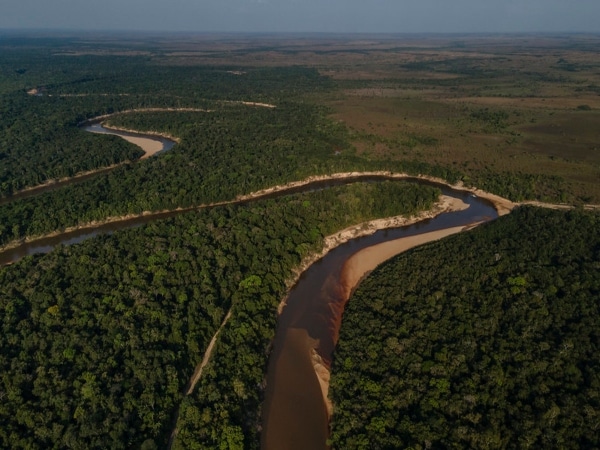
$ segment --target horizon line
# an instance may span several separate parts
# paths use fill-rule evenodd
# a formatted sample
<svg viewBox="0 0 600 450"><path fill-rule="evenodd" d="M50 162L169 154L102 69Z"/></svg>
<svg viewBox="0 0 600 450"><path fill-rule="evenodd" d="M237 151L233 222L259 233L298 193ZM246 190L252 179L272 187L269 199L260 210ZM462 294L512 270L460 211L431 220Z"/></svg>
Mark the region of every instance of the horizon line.
<svg viewBox="0 0 600 450"><path fill-rule="evenodd" d="M54 28L13 28L0 26L0 33L9 33L38 34L42 33L55 34L63 33L84 34L130 34L177 35L317 35L340 36L356 35L385 36L486 36L502 35L511 36L544 35L548 36L565 35L600 35L600 31L569 30L523 31L270 31L266 30L262 31L240 30L241 31L215 30L187 30L117 29Z"/></svg>

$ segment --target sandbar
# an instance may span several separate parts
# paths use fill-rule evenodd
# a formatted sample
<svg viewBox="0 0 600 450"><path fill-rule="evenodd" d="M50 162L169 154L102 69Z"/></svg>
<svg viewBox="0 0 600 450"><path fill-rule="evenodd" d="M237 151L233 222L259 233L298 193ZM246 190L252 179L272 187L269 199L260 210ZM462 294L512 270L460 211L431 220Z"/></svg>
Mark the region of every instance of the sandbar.
<svg viewBox="0 0 600 450"><path fill-rule="evenodd" d="M482 222L458 226L412 236L397 239L368 247L357 252L344 263L340 277L340 284L343 302L348 302L353 291L364 278L380 264L401 253L420 245L438 240L457 233L468 230ZM328 397L330 374L329 369L317 355L316 350L312 350L313 367L318 378L327 411L330 418L333 411L333 405ZM339 328L335 330L334 342L338 342L339 334Z"/></svg>
<svg viewBox="0 0 600 450"><path fill-rule="evenodd" d="M153 139L141 137L128 136L124 135L118 135L123 139L140 147L146 153L139 159L141 160L146 159L160 152L163 148L163 144L159 141Z"/></svg>

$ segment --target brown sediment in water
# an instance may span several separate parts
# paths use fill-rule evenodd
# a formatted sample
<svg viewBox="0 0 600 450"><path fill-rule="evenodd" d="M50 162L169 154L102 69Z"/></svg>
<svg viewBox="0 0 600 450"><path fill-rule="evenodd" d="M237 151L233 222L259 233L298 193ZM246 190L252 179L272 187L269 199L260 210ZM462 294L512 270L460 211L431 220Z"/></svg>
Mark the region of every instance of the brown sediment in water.
<svg viewBox="0 0 600 450"><path fill-rule="evenodd" d="M312 366L311 353L314 342L309 336L306 329L298 328L289 328L286 333L284 344L277 362L277 370L281 373L285 373L288 382L284 384L275 384L270 411L285 411L284 414L269 414L269 432L262 434L262 448L277 450L281 448L281 443L285 441L290 449L318 449L322 447L323 441L322 436L328 435L328 416L324 405L318 408L310 402L306 402L305 398L319 399L321 395L318 379ZM307 427L313 430L319 430L319 433L306 433ZM303 417L301 421L290 419L292 417ZM293 405L293 411L289 411L289 405ZM315 380L307 384L306 380ZM304 386L298 390L297 386Z"/></svg>
<svg viewBox="0 0 600 450"><path fill-rule="evenodd" d="M333 406L328 396L331 362L329 358L330 346L334 348L338 341L344 309L354 290L365 277L380 264L394 256L412 248L475 227L478 223L465 226L459 226L402 238L374 245L359 251L346 260L341 271L336 292L328 306L330 312L328 322L329 335L331 336L331 342L324 350L320 341L312 339L310 348L312 363L321 388L323 399L330 418L333 411ZM469 207L459 199L443 196L438 206L442 212L460 211ZM371 222L376 229L389 228L389 219L381 219ZM393 224L399 226L404 225Z"/></svg>
<svg viewBox="0 0 600 450"><path fill-rule="evenodd" d="M338 335L333 325L340 320L347 293L345 285L340 282L341 267L324 275L323 282L304 284L307 290L294 288L295 301L281 324L283 334L276 338L278 346L272 355L267 382L267 399L263 412L262 448L266 450L283 448L296 449L324 449L328 433L328 425L332 412L332 406L328 399L330 357L335 343L331 336ZM304 260L295 277L289 284L290 288L300 277L303 272L336 247L358 237L374 234L377 230L400 227L426 220L446 212L463 210L470 207L460 199L442 195L432 209L410 218L399 216L367 222L348 228L326 238L323 251ZM278 307L281 314L285 310L288 294ZM305 309L312 312L305 315Z"/></svg>
<svg viewBox="0 0 600 450"><path fill-rule="evenodd" d="M371 246L359 251L350 257L344 264L340 277L340 289L341 293L338 301L329 305L332 313L329 325L329 329L334 346L338 343L344 309L352 294L362 280L380 264L397 255L414 247L438 240L456 233L469 230L482 223L478 222L470 225L453 227L394 240ZM328 397L331 362L319 356L312 359L322 391L324 401L330 418L333 411L333 405ZM318 356L319 350L316 346L312 351Z"/></svg>
<svg viewBox="0 0 600 450"><path fill-rule="evenodd" d="M320 259L333 249L344 243L356 238L372 234L379 230L390 228L396 228L413 224L436 216L443 213L463 210L468 208L468 205L458 198L442 195L430 210L424 211L409 217L402 215L368 221L347 228L324 238L324 243L322 251L311 255L304 259L294 271L292 278L287 281L288 292L297 281L302 273L315 262ZM282 313L287 300L287 295L280 303L278 307L278 314ZM263 191L258 191L262 194L276 192L270 189Z"/></svg>

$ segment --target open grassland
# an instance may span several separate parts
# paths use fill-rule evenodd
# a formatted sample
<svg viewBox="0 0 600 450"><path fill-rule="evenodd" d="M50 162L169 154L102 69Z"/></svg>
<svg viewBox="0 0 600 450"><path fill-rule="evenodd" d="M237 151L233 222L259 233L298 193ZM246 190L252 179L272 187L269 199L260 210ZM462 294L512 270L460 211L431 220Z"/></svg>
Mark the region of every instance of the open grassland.
<svg viewBox="0 0 600 450"><path fill-rule="evenodd" d="M331 117L348 127L350 141L357 154L366 159L424 161L460 171L465 181L510 197L515 200L532 199L585 203L600 202L600 36L594 35L333 35L266 35L262 36L216 35L130 36L126 47L113 36L90 35L72 45L62 45L54 54L78 57L129 55L143 56L149 64L168 67L212 66L239 78L241 84L257 66L305 66L315 68L333 80L332 89L306 95L308 101L324 104L331 108Z"/></svg>
<svg viewBox="0 0 600 450"><path fill-rule="evenodd" d="M529 186L528 196L565 201L596 202L600 200L600 52L600 40L571 36L562 38L468 39L459 46L450 39L446 43L424 40L422 49L399 50L392 52L396 58L379 67L374 65L371 78L363 64L328 72L343 86L340 92L324 101L333 108L334 118L348 125L357 154L374 159L423 160L460 170L466 180L511 195L507 180Z"/></svg>
<svg viewBox="0 0 600 450"><path fill-rule="evenodd" d="M192 65L196 64L227 65L238 69L241 77L244 67L300 65L313 67L336 82L338 89L327 95L321 92L310 99L331 107L333 118L347 125L357 154L370 159L419 160L442 165L462 172L466 182L479 185L516 199L533 198L570 202L600 202L600 36L578 35L384 36L288 35L263 37L259 40L238 36L219 37L201 36L170 43L154 60L160 64Z"/></svg>

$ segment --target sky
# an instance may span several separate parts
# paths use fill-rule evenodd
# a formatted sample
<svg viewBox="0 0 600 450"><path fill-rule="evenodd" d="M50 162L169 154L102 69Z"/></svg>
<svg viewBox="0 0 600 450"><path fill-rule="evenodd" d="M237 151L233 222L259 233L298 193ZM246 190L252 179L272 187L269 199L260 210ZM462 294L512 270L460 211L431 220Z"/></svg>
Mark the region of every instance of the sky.
<svg viewBox="0 0 600 450"><path fill-rule="evenodd" d="M426 32L453 33L507 32L600 32L600 0L105 0L99 1L77 0L0 0L0 29L118 30L147 31L224 32L298 32L421 33Z"/></svg>

